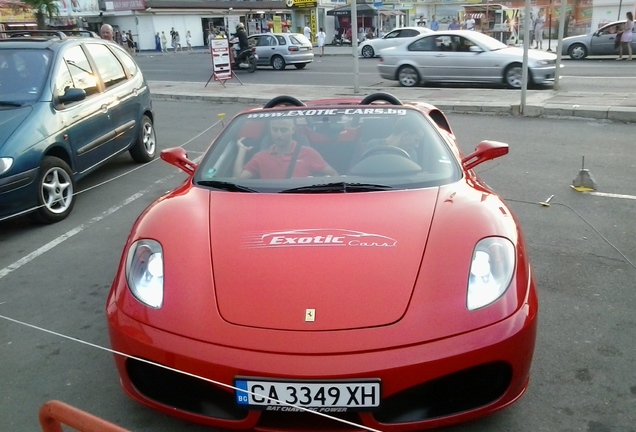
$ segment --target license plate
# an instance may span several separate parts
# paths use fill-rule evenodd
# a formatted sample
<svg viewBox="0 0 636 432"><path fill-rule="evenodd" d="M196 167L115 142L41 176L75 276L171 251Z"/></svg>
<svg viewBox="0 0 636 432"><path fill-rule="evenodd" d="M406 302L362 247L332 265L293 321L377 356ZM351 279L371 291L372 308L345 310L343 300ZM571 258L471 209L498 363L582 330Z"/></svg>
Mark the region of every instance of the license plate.
<svg viewBox="0 0 636 432"><path fill-rule="evenodd" d="M257 409L281 411L297 411L291 405L324 412L342 412L352 410L364 410L378 407L380 403L380 380L357 381L353 382L347 381L276 381L236 378L235 382L236 392L236 402L241 406Z"/></svg>

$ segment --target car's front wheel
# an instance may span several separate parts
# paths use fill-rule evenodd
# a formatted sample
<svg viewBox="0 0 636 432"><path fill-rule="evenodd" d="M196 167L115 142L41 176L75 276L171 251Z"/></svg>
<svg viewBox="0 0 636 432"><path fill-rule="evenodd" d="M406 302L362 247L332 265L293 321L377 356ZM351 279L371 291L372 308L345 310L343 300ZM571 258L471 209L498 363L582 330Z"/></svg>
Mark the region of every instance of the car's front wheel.
<svg viewBox="0 0 636 432"><path fill-rule="evenodd" d="M401 85L405 87L413 87L420 83L420 78L418 72L413 66L407 65L401 67L398 71L398 80Z"/></svg>
<svg viewBox="0 0 636 432"><path fill-rule="evenodd" d="M71 169L65 161L56 157L45 156L40 166L38 181L38 194L37 199L38 209L31 215L36 222L48 224L58 222L66 218L71 212L75 204L74 193L74 187L75 185Z"/></svg>
<svg viewBox="0 0 636 432"><path fill-rule="evenodd" d="M305 68L307 64L305 63L301 63L303 64L296 64L294 65L296 69L303 69Z"/></svg>
<svg viewBox="0 0 636 432"><path fill-rule="evenodd" d="M510 65L505 69L504 74L504 82L509 88L516 89L520 89L523 81L522 78L523 69L521 64L516 63ZM530 81L530 75L528 75L528 81Z"/></svg>
<svg viewBox="0 0 636 432"><path fill-rule="evenodd" d="M570 46L568 50L568 54L572 60L581 60L587 57L588 54L587 49L583 44L575 44L571 46Z"/></svg>
<svg viewBox="0 0 636 432"><path fill-rule="evenodd" d="M129 150L131 156L136 163L146 163L154 159L156 155L156 139L154 127L151 119L146 114L142 118L141 124L139 130L139 134L136 142Z"/></svg>
<svg viewBox="0 0 636 432"><path fill-rule="evenodd" d="M365 58L372 58L376 55L375 54L373 47L369 45L365 45L362 49L362 56Z"/></svg>
<svg viewBox="0 0 636 432"><path fill-rule="evenodd" d="M275 70L284 70L286 66L285 60L284 60L282 56L277 55L273 57L271 62L272 66Z"/></svg>

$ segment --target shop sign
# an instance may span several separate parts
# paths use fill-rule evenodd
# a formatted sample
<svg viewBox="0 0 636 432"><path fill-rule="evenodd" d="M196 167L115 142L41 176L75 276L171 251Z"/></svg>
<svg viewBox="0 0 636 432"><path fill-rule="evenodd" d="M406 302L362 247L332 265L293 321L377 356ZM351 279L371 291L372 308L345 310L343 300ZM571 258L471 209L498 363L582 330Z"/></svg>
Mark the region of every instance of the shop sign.
<svg viewBox="0 0 636 432"><path fill-rule="evenodd" d="M317 7L317 0L285 0L286 6L289 8L313 8Z"/></svg>

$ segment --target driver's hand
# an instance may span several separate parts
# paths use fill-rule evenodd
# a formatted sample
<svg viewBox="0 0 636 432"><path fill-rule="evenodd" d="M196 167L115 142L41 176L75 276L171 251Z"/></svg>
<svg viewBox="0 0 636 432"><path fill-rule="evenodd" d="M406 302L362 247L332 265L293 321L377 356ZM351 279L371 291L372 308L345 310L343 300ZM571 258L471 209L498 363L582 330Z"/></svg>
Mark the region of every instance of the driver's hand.
<svg viewBox="0 0 636 432"><path fill-rule="evenodd" d="M244 144L244 138L245 137L238 139L236 143L238 150L243 152L247 152L253 148L253 146L248 146Z"/></svg>

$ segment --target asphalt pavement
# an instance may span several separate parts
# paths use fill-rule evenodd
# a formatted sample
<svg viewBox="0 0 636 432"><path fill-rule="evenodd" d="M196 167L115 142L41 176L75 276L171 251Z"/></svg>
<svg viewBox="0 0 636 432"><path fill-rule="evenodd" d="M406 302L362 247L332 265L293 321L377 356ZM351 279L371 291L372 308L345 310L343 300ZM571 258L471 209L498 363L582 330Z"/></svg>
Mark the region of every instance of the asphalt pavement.
<svg viewBox="0 0 636 432"><path fill-rule="evenodd" d="M301 100L311 100L325 98L363 97L376 92L388 92L401 100L422 101L432 104L446 112L509 115L533 117L551 117L558 116L597 119L631 123L636 122L636 93L628 87L621 93L606 93L586 91L562 91L552 88L527 90L523 108L521 102L521 91L508 89L456 87L426 87L406 88L395 85L390 86L354 87L353 83L349 86L280 85L241 83L240 78L247 71L237 71L236 77L221 83L213 79L207 83L201 83L170 81L148 81L154 99L199 100L221 103L226 102L234 103L261 104L279 95L293 96ZM353 56L351 46L326 46L325 55ZM186 54L208 54L207 49L197 49ZM142 52L141 55L173 55L172 53L160 54L153 52Z"/></svg>

